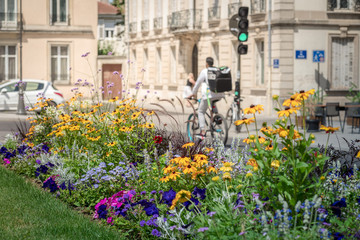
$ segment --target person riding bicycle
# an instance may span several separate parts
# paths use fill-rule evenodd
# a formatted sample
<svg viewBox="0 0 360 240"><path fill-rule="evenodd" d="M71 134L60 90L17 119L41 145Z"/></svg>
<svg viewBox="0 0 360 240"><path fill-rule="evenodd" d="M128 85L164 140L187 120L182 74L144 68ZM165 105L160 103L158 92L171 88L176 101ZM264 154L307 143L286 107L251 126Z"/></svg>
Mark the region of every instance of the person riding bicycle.
<svg viewBox="0 0 360 240"><path fill-rule="evenodd" d="M202 95L200 103L198 109L198 114L200 131L200 135L196 136L203 140L204 138L206 133L205 124L205 114L210 103L215 100L218 100L225 97L225 96L224 92L218 93L217 93L210 91L208 83L208 68L213 66L214 61L212 57L207 57L206 60L206 68L202 70L199 76L196 81L194 88L193 86L192 94L188 97L189 99L193 97L197 94L198 89L202 86L202 90L201 91Z"/></svg>

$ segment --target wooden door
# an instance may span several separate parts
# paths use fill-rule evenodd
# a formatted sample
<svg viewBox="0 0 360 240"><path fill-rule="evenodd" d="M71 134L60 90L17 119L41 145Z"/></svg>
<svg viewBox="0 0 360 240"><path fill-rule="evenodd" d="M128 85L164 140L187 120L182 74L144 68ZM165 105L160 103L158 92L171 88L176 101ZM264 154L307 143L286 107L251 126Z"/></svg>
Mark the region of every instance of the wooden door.
<svg viewBox="0 0 360 240"><path fill-rule="evenodd" d="M103 99L106 100L113 98L117 96L120 98L122 97L122 80L120 76L121 72L122 66L121 64L103 64L102 67L102 77L103 95Z"/></svg>

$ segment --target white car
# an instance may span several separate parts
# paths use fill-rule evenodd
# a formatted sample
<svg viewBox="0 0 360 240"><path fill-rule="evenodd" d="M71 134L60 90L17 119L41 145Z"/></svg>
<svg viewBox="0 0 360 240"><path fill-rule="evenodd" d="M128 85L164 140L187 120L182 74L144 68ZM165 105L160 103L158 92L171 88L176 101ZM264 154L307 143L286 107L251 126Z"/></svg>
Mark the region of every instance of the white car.
<svg viewBox="0 0 360 240"><path fill-rule="evenodd" d="M24 96L24 101L25 107L32 108L37 101L38 103L38 98L43 96L43 97L52 99L49 104L55 106L64 102L63 94L54 87L51 82L43 80L24 79L23 82L25 83ZM11 80L0 84L0 110L17 110L19 97L19 89L18 84L19 80Z"/></svg>

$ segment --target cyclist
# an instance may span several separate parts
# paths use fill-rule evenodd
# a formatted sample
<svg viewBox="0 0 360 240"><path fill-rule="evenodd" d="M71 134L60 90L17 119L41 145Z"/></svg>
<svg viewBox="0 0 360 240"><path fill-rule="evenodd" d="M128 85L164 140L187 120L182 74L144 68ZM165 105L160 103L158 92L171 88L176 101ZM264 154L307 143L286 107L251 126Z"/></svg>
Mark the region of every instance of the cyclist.
<svg viewBox="0 0 360 240"><path fill-rule="evenodd" d="M207 57L206 60L206 68L202 70L199 76L196 81L194 88L193 86L192 94L187 98L193 98L196 94L201 85L201 94L202 94L200 103L198 109L198 113L200 132L201 133L196 136L197 137L203 140L205 137L206 132L205 125L205 114L208 107L212 101L217 100L218 100L225 97L225 96L224 92L220 93L217 93L210 91L208 84L208 68L213 66L214 61L212 57Z"/></svg>

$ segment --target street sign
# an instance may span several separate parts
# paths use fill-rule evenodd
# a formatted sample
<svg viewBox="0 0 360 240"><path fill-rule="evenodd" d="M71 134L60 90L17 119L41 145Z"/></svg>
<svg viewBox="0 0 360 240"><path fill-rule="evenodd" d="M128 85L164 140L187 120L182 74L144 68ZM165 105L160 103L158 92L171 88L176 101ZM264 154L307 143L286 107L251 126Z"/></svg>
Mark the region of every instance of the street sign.
<svg viewBox="0 0 360 240"><path fill-rule="evenodd" d="M313 62L325 62L325 51L323 50L313 50Z"/></svg>
<svg viewBox="0 0 360 240"><path fill-rule="evenodd" d="M298 59L307 59L307 51L305 50L296 50L295 58Z"/></svg>
<svg viewBox="0 0 360 240"><path fill-rule="evenodd" d="M279 68L279 59L273 59L273 68Z"/></svg>

